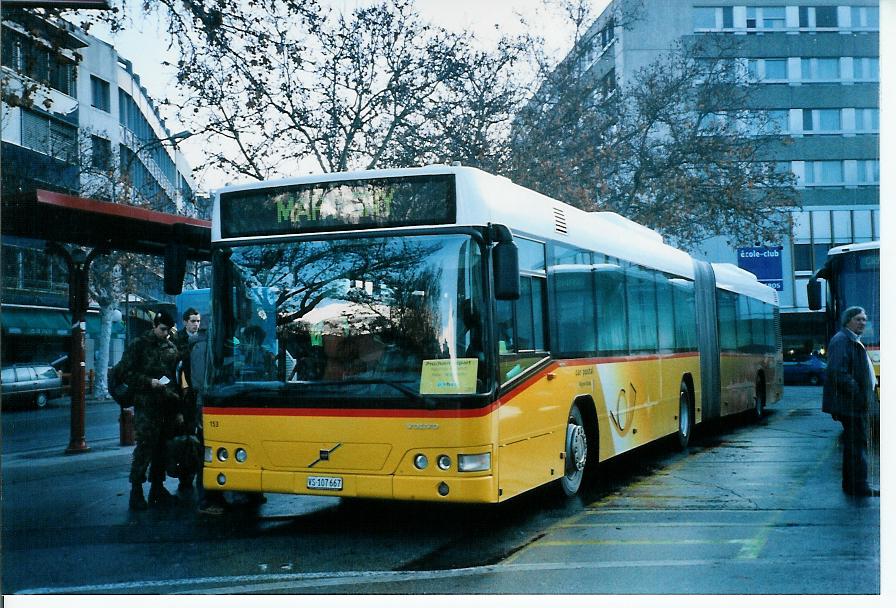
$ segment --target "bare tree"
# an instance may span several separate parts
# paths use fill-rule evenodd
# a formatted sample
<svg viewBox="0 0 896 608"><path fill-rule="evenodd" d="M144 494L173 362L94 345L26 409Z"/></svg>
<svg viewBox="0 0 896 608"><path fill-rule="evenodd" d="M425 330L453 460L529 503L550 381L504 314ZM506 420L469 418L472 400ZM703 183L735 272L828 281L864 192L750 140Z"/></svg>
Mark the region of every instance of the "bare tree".
<svg viewBox="0 0 896 608"><path fill-rule="evenodd" d="M734 243L776 242L788 229L786 216L781 211L799 204L792 173L780 170L774 160L775 148L782 141L768 113L751 108L750 78L721 39L701 38L678 43L673 49L622 84L616 83L614 71L591 70L595 49L605 41L600 31L589 30L584 37L575 39L572 53L555 69L516 120L512 145L514 162L509 174L518 182L588 210L611 210L654 228L680 245L691 246L710 236L727 235ZM638 18L631 12L621 18Z"/></svg>

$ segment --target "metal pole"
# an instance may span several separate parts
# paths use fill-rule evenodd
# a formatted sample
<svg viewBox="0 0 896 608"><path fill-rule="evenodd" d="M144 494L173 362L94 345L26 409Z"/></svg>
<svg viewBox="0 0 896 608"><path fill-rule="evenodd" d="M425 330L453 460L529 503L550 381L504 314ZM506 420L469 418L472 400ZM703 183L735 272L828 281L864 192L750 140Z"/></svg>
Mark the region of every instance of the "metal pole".
<svg viewBox="0 0 896 608"><path fill-rule="evenodd" d="M84 360L86 323L86 312L88 304L88 286L90 265L94 258L106 252L94 248L88 255L78 247L70 251L58 243L50 243L47 249L49 253L58 255L65 260L69 273L69 306L72 322L72 341L70 355L72 365L71 386L71 403L70 442L64 453L71 454L83 453L91 450L86 442L85 423L85 397L86 365Z"/></svg>

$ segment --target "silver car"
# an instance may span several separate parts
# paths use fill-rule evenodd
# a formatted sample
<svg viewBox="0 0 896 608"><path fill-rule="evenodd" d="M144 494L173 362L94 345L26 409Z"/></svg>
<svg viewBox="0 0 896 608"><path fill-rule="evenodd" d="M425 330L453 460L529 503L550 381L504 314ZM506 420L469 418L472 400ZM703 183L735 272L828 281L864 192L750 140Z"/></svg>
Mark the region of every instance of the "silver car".
<svg viewBox="0 0 896 608"><path fill-rule="evenodd" d="M39 408L45 407L49 399L61 396L64 391L61 375L50 364L15 364L3 367L0 371L0 389L2 389L2 400L4 405L20 402L30 403Z"/></svg>

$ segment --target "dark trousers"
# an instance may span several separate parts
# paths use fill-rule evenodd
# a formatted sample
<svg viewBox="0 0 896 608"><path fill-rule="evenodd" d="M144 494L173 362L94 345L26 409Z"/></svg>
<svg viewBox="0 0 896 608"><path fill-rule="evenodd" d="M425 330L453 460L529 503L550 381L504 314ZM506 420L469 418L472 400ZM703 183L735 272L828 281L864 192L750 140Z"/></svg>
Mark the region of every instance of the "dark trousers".
<svg viewBox="0 0 896 608"><path fill-rule="evenodd" d="M842 477L843 488L846 493L853 493L869 487L868 471L869 421L868 416L858 416L842 417L841 422L844 428L843 441L843 454Z"/></svg>
<svg viewBox="0 0 896 608"><path fill-rule="evenodd" d="M165 465L165 443L167 438L165 433L163 416L153 408L149 408L138 404L135 408L135 437L136 445L133 452L129 481L133 484L143 484L146 480L146 472L149 467L149 478L152 483L163 483L167 475Z"/></svg>

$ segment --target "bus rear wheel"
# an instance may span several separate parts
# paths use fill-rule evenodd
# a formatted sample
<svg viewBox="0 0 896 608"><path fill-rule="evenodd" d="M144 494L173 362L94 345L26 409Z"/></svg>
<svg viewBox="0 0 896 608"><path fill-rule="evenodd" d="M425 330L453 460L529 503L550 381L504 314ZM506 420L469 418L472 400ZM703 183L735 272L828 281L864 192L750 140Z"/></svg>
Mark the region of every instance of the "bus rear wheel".
<svg viewBox="0 0 896 608"><path fill-rule="evenodd" d="M578 405L574 404L571 408L568 419L565 444L565 466L564 475L560 480L560 486L564 494L569 497L575 496L579 491L585 476L588 459L588 439L583 417Z"/></svg>
<svg viewBox="0 0 896 608"><path fill-rule="evenodd" d="M683 381L680 386L678 420L678 430L676 434L677 442L679 449L683 450L687 448L692 434L694 421L690 395L687 384Z"/></svg>

